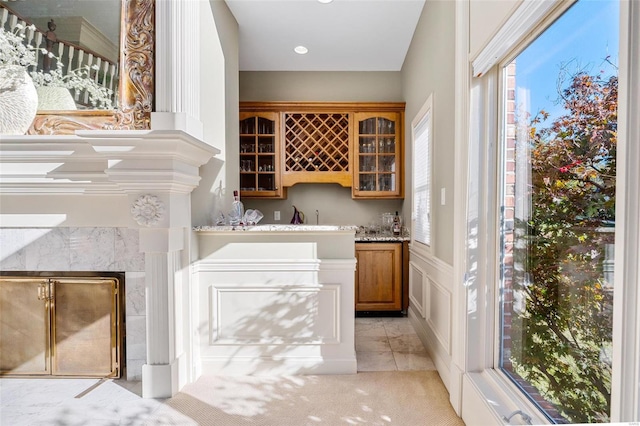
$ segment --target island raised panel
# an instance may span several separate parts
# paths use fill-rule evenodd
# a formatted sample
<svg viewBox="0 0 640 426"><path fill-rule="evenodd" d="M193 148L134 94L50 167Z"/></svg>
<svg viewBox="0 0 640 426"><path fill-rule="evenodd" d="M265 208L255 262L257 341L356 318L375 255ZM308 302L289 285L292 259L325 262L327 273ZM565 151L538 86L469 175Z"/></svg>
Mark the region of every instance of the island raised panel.
<svg viewBox="0 0 640 426"><path fill-rule="evenodd" d="M204 374L354 374L357 370L355 354L354 283L355 264L353 227L323 226L310 226L262 225L244 228L220 227L201 227L195 231L199 256L192 268L195 285L201 368Z"/></svg>

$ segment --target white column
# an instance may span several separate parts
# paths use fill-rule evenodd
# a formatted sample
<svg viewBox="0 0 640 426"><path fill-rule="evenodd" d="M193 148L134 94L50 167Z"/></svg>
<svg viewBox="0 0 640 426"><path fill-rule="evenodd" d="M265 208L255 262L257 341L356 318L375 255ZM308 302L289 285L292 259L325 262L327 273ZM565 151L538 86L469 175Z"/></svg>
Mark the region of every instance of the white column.
<svg viewBox="0 0 640 426"><path fill-rule="evenodd" d="M173 396L179 391L180 385L179 371L182 366L178 365L186 360L177 351L176 318L179 308L176 304L175 283L176 275L181 269L181 252L184 240L184 230L180 228L155 228L140 230L140 248L145 254L146 291L147 313L146 325L147 329L147 362L142 368L143 398L165 398Z"/></svg>
<svg viewBox="0 0 640 426"><path fill-rule="evenodd" d="M151 129L156 130L181 130L201 139L203 130L200 115L200 32L199 1L156 0L156 94L155 111L151 115Z"/></svg>

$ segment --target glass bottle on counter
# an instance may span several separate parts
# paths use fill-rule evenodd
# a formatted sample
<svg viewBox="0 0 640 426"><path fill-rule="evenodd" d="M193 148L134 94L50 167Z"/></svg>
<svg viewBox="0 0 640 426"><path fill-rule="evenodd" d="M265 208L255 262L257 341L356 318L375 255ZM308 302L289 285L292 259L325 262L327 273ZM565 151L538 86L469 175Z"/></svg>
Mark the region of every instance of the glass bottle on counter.
<svg viewBox="0 0 640 426"><path fill-rule="evenodd" d="M234 200L232 203L231 211L229 213L229 225L236 226L242 224L243 219L244 215L244 208L243 204L240 200L238 191L234 190L233 194Z"/></svg>
<svg viewBox="0 0 640 426"><path fill-rule="evenodd" d="M387 213L383 213L382 216L382 233L386 235L392 235L393 227L393 214L389 212Z"/></svg>
<svg viewBox="0 0 640 426"><path fill-rule="evenodd" d="M393 220L392 230L392 234L395 236L400 236L401 234L401 221L397 211L396 210Z"/></svg>

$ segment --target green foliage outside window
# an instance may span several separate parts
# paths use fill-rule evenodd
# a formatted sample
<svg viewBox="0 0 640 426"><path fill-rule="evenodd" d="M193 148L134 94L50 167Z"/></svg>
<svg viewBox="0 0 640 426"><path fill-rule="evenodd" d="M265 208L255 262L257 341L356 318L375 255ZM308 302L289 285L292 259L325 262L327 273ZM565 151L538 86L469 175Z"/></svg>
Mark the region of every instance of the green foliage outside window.
<svg viewBox="0 0 640 426"><path fill-rule="evenodd" d="M531 170L529 194L529 220L515 220L513 252L514 256L512 288L515 299L511 327L511 372L535 387L542 398L552 403L559 414L570 423L609 422L611 387L611 360L613 284L603 272L607 247L611 250L614 236L617 128L617 77L578 72L569 78L566 87L559 92L565 113L552 120L544 110L529 120L528 141L517 141L516 150L524 148L517 144L526 144Z"/></svg>

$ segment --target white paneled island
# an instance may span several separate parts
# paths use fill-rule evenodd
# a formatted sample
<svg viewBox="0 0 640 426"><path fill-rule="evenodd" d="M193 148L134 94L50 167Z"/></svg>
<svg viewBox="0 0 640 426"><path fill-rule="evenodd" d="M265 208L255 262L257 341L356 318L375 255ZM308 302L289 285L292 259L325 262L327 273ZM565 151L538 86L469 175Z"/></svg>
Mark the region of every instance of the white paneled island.
<svg viewBox="0 0 640 426"><path fill-rule="evenodd" d="M192 262L192 278L198 342L196 346L200 374L355 374L357 370L355 351L354 316L355 226L260 225L248 227L194 227L193 251L196 255Z"/></svg>

